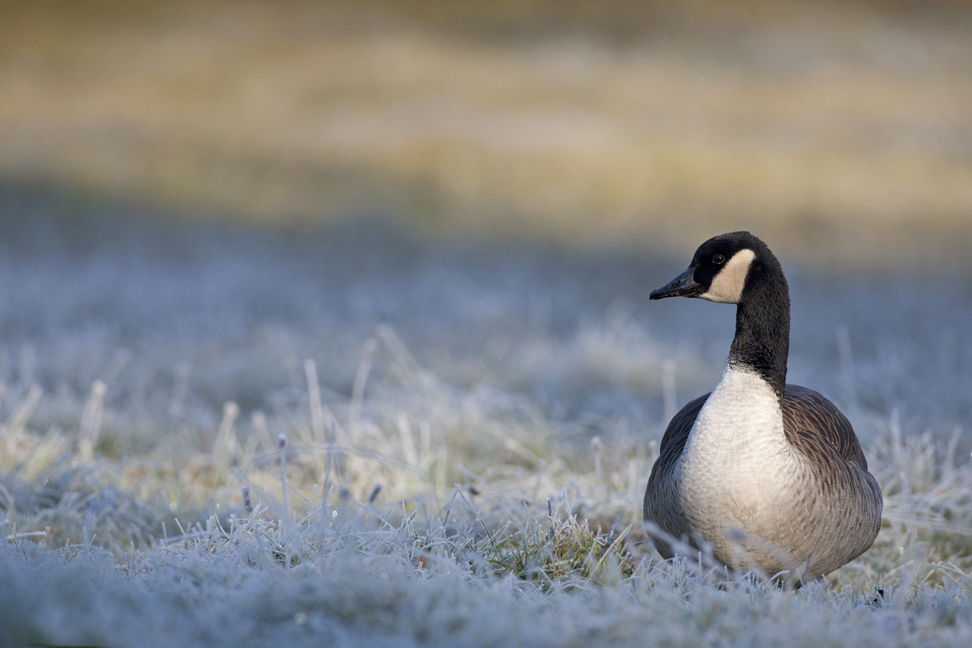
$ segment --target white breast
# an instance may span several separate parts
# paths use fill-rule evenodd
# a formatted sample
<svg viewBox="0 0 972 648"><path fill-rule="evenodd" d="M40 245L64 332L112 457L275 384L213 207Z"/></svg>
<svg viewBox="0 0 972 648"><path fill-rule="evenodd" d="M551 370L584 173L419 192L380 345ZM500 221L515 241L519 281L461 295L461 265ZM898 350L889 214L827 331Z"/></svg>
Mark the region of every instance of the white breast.
<svg viewBox="0 0 972 648"><path fill-rule="evenodd" d="M720 545L726 536L735 537L734 530L760 535L770 532L765 526L780 518L780 509L787 506L788 477L794 475L794 467L784 435L782 413L776 394L766 381L753 371L727 367L719 383L699 413L688 439L677 469L683 511L690 524L711 544Z"/></svg>

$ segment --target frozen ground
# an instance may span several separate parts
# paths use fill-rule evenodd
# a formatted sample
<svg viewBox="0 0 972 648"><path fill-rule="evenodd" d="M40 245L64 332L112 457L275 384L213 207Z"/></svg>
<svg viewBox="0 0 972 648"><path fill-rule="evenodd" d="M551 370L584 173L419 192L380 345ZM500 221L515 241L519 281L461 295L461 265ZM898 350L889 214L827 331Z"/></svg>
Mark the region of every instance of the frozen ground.
<svg viewBox="0 0 972 648"><path fill-rule="evenodd" d="M131 645L619 645L971 645L972 471L968 462L972 421L972 284L953 259L932 275L794 267L784 261L794 299L790 380L822 391L849 413L886 495L885 525L873 550L823 583L789 594L686 564L661 564L640 533L640 500L661 431L672 409L716 383L732 336L732 309L688 300L648 304L647 293L683 270L693 250L574 251L509 243L419 239L374 221L316 231L276 231L153 220L135 208L87 204L57 191L4 187L0 194L0 374L3 388L0 454L0 643ZM286 497L275 442L286 433ZM254 514L243 508L242 486L249 484Z"/></svg>

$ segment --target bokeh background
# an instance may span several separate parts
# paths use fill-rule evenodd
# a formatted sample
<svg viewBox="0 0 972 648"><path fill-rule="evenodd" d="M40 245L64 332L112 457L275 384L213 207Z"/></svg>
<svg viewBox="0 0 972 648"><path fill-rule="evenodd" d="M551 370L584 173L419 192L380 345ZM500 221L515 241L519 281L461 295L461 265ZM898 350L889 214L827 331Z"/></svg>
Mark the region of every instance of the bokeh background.
<svg viewBox="0 0 972 648"><path fill-rule="evenodd" d="M972 224L972 10L966 2L748 0L671 2L515 0L492 2L387 0L286 2L4 2L0 31L0 173L5 190L24 185L55 187L83 200L121 200L192 220L205 217L288 226L312 226L365 215L393 220L432 236L444 233L561 242L582 246L690 246L720 230L747 228L759 232L785 256L823 264L935 264L942 258L964 257Z"/></svg>
<svg viewBox="0 0 972 648"><path fill-rule="evenodd" d="M701 240L725 231L747 228L766 240L783 261L794 296L790 380L813 386L859 416L855 421L865 442L887 430L893 417L914 434L928 431L966 458L972 409L972 280L972 6L964 2L693 0L683 2L571 1L426 2L390 0L296 2L5 2L0 13L0 372L3 408L79 450L86 408L99 407L94 449L115 458L146 452L207 462L228 401L240 406L239 435L272 445L249 421L256 411L277 414L279 432L308 424L307 359L317 363L325 403L351 428L363 418L394 427L418 366L465 395L504 394L534 411L520 441L540 443L529 459L478 441L478 424L414 411L454 454L438 463L442 485L454 483L466 468L535 462L553 449L578 460L565 474L589 468L590 440L597 435L622 455L639 444L646 463L674 408L716 383L732 334L733 310L684 301L648 305L647 293L680 272Z"/></svg>

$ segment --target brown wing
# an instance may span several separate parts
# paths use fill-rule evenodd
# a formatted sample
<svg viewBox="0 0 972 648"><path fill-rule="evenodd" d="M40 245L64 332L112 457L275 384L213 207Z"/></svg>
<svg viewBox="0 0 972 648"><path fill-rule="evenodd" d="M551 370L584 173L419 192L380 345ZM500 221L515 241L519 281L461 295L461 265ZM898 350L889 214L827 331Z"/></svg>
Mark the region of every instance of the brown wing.
<svg viewBox="0 0 972 648"><path fill-rule="evenodd" d="M792 449L806 458L811 468L802 477L805 492L816 494L805 501L801 511L793 514L793 525L804 539L804 545L813 557L808 572L812 574L825 575L859 556L871 546L880 529L883 504L881 490L877 481L867 470L866 460L850 423L831 402L815 391L792 385L786 385L783 410L785 435Z"/></svg>
<svg viewBox="0 0 972 648"><path fill-rule="evenodd" d="M710 394L706 394L695 399L682 408L673 418L667 428L661 442L659 456L653 465L644 499L644 518L646 522L656 525L661 531L675 538L690 537L691 531L682 511L678 493L678 485L674 477L674 471L695 421ZM651 540L663 557L669 558L675 555L666 540L652 534Z"/></svg>
<svg viewBox="0 0 972 648"><path fill-rule="evenodd" d="M672 419L667 427L660 444L659 452L660 456L671 454L677 457L681 454L690 432L699 413L711 393L710 392L691 401L682 408Z"/></svg>
<svg viewBox="0 0 972 648"><path fill-rule="evenodd" d="M863 469L867 470L867 463L860 445L850 422L830 401L815 391L795 385L787 384L782 407L785 433L792 444L796 443L796 438L802 434L819 437L831 444L844 460L855 463Z"/></svg>

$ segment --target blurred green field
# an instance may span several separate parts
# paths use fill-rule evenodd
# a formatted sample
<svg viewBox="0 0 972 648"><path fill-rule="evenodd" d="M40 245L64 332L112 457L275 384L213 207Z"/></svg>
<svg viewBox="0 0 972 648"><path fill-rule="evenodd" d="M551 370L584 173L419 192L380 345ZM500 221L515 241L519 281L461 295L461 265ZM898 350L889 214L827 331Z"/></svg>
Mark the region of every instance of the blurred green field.
<svg viewBox="0 0 972 648"><path fill-rule="evenodd" d="M6 183L50 182L88 199L110 197L156 206L166 213L294 224L379 214L433 232L550 239L583 245L689 246L718 231L747 228L773 239L779 252L805 261L880 264L962 259L972 228L972 6L964 2L543 2L366 2L4 2L0 24L0 172Z"/></svg>

